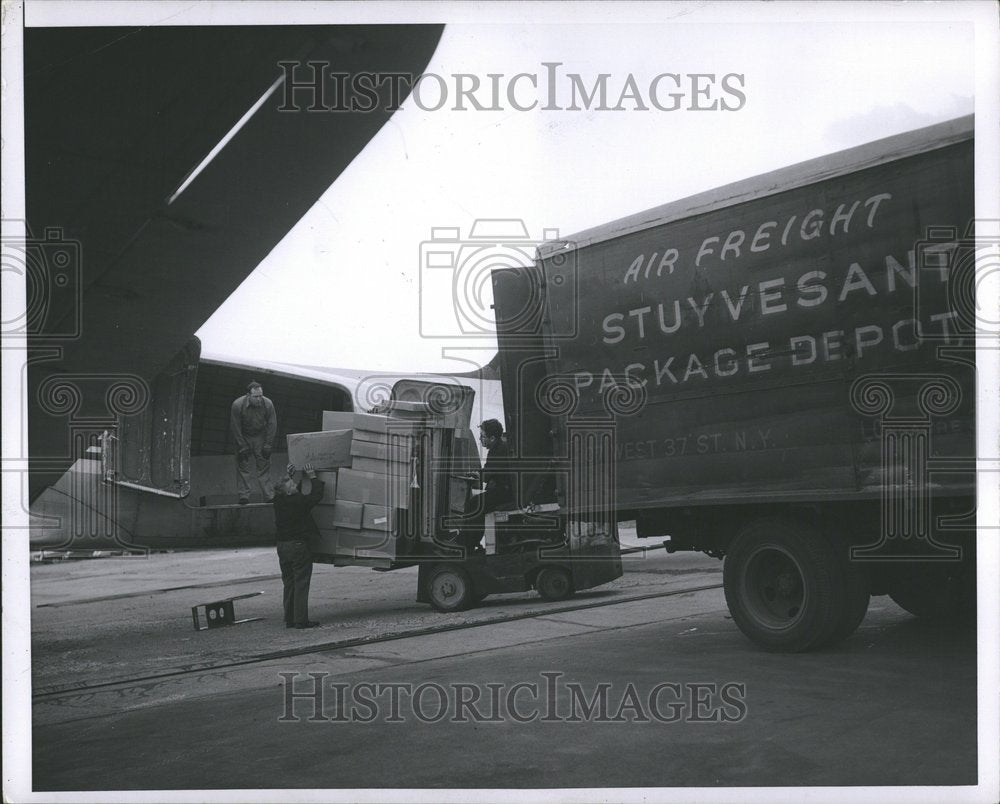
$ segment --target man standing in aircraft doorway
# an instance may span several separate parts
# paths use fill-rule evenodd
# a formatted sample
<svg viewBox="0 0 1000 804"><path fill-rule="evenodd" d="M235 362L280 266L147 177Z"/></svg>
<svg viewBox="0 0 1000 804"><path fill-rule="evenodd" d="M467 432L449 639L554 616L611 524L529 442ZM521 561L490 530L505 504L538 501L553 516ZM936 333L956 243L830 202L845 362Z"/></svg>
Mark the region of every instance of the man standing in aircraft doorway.
<svg viewBox="0 0 1000 804"><path fill-rule="evenodd" d="M236 462L237 466L237 486L240 505L249 503L251 470L251 458L255 464L256 474L266 502L272 502L274 494L270 476L270 458L277 425L275 410L272 401L264 396L261 384L253 380L247 387L247 393L234 401L231 407L231 428L237 444Z"/></svg>

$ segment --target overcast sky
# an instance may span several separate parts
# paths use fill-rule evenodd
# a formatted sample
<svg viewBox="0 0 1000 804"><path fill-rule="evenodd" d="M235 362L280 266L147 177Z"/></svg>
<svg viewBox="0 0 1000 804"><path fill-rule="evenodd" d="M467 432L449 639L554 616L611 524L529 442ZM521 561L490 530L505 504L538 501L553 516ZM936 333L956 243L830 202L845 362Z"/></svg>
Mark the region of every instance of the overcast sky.
<svg viewBox="0 0 1000 804"><path fill-rule="evenodd" d="M564 235L735 180L974 111L973 40L971 24L938 22L772 22L744 14L744 23L699 22L720 14L680 5L687 11L676 20L638 24L449 24L427 69L450 84L448 103L436 111L422 110L411 98L246 281L199 331L206 353L249 360L256 358L348 368L446 372L468 369L441 355L446 342L421 337L420 320L446 332L453 305L447 273L430 285L419 247L435 227L460 227L463 237L477 218L521 218L533 238L555 228ZM633 101L622 111L516 111L502 98L502 111L454 110L454 73L502 74L504 84L517 73L534 74L544 84L546 62L559 62L561 103L568 97L566 73L577 73L588 87L605 72L612 106L631 74L645 97L652 78L662 73L715 75L712 98L740 108L728 111L690 111L690 88L679 111L637 110ZM745 102L718 86L725 74L738 74ZM522 82L515 97L522 106L545 94ZM422 93L424 107L436 105L437 85ZM809 6L796 6L787 18L807 19ZM482 343L476 356L488 360L493 348Z"/></svg>

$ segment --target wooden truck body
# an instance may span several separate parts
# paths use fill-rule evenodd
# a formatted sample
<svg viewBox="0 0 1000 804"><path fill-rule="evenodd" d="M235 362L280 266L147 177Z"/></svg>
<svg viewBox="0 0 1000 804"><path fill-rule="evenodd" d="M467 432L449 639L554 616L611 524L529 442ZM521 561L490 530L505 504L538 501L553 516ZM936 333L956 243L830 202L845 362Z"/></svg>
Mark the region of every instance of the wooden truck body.
<svg viewBox="0 0 1000 804"><path fill-rule="evenodd" d="M721 188L540 246L533 271L496 273L494 285L505 406L512 437L536 465L564 451L564 435L575 422L606 420L614 433L613 497L619 520L636 519L639 537L668 537L667 550L699 550L727 558L726 592L734 618L748 636L774 650L804 650L853 632L867 607L869 593L888 593L912 612L939 614L969 602L975 527L975 252L972 118L965 118L865 145Z"/></svg>

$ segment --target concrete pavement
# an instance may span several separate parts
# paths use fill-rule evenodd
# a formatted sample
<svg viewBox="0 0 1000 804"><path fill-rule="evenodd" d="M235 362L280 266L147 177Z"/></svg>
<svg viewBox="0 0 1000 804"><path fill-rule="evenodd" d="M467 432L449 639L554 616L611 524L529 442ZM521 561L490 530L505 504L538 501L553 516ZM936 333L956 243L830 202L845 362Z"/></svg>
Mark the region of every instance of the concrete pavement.
<svg viewBox="0 0 1000 804"><path fill-rule="evenodd" d="M925 628L890 603L878 602L860 632L839 649L800 656L769 655L754 649L724 617L717 592L689 595L671 610L648 601L628 605L630 612L602 609L414 639L344 652L315 653L228 675L198 695L179 693L175 700L113 712L35 725L35 789L187 789L406 787L663 787L684 786L970 784L976 775L975 637L970 633ZM442 710L436 693L425 695L419 712L404 697L395 716L386 694L368 694L375 708L356 703L360 684L374 689L436 687L446 690L445 717L430 723ZM590 701L602 684L608 685L608 713L570 720L568 685L574 685ZM457 722L457 686L481 690L477 718ZM740 686L744 708L719 709L717 690L728 683ZM660 720L650 716L649 694L660 684L675 684L683 693L660 698ZM545 720L551 703L535 700L556 673L555 717ZM304 697L288 706L288 691L315 693L314 672L324 698ZM637 693L638 709L620 709L630 684ZM489 690L500 689L501 705L490 711ZM335 684L345 691L345 705L338 708ZM119 695L120 708L141 689ZM724 711L736 719L730 723L714 715ZM709 690L698 709L698 688Z"/></svg>
<svg viewBox="0 0 1000 804"><path fill-rule="evenodd" d="M442 614L416 601L417 568L380 573L361 567L315 565L310 597L310 616L323 625L306 632L284 629L281 608L282 587L274 547L154 554L146 558L113 558L32 566L31 572L33 692L159 673L165 669L186 668L255 657L261 653L317 643L451 624L456 625L550 608L533 592L489 597L480 606L464 613ZM622 557L628 572L612 583L578 594L574 601L598 600L673 588L721 583L721 562L698 554L668 555L661 551ZM196 604L259 590L265 594L235 602L237 617L264 619L230 628L198 633L193 630L190 608Z"/></svg>
<svg viewBox="0 0 1000 804"><path fill-rule="evenodd" d="M358 568L316 567L311 612L324 626L307 632L283 629L274 549L171 554L32 567L35 790L514 787L518 788L805 785L970 784L976 777L975 629L927 628L885 598L877 598L859 632L837 648L800 656L763 654L744 638L729 619L720 588L619 602L628 598L721 583L721 563L698 555L627 557L625 577L573 600L613 605L567 611L530 593L489 598L478 610L444 616L414 601L415 571L376 573ZM236 603L239 616L267 619L227 629L194 633L189 606L228 595L261 590L266 594ZM351 638L396 634L399 639L336 647ZM263 661L260 656L284 650L288 655ZM461 629L425 633L444 623ZM514 614L522 619L483 624Z"/></svg>

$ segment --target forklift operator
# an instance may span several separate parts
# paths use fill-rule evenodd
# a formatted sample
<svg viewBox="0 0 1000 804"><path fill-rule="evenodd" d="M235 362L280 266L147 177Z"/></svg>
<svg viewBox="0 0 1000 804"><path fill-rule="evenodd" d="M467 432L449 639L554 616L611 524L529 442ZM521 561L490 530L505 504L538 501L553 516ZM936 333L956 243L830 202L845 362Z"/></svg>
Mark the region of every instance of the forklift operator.
<svg viewBox="0 0 1000 804"><path fill-rule="evenodd" d="M513 486L509 464L509 454L507 445L503 438L503 427L497 419L487 419L480 424L480 442L487 450L487 458L481 474L482 492L473 500L476 510L465 517L465 525L461 528L460 541L467 548L478 549L484 534L486 515L499 509L514 501Z"/></svg>
<svg viewBox="0 0 1000 804"><path fill-rule="evenodd" d="M483 492L483 513L492 513L502 506L513 501L513 486L510 474L508 446L503 439L504 429L497 419L487 419L480 424L480 442L487 450L487 458L482 472Z"/></svg>

